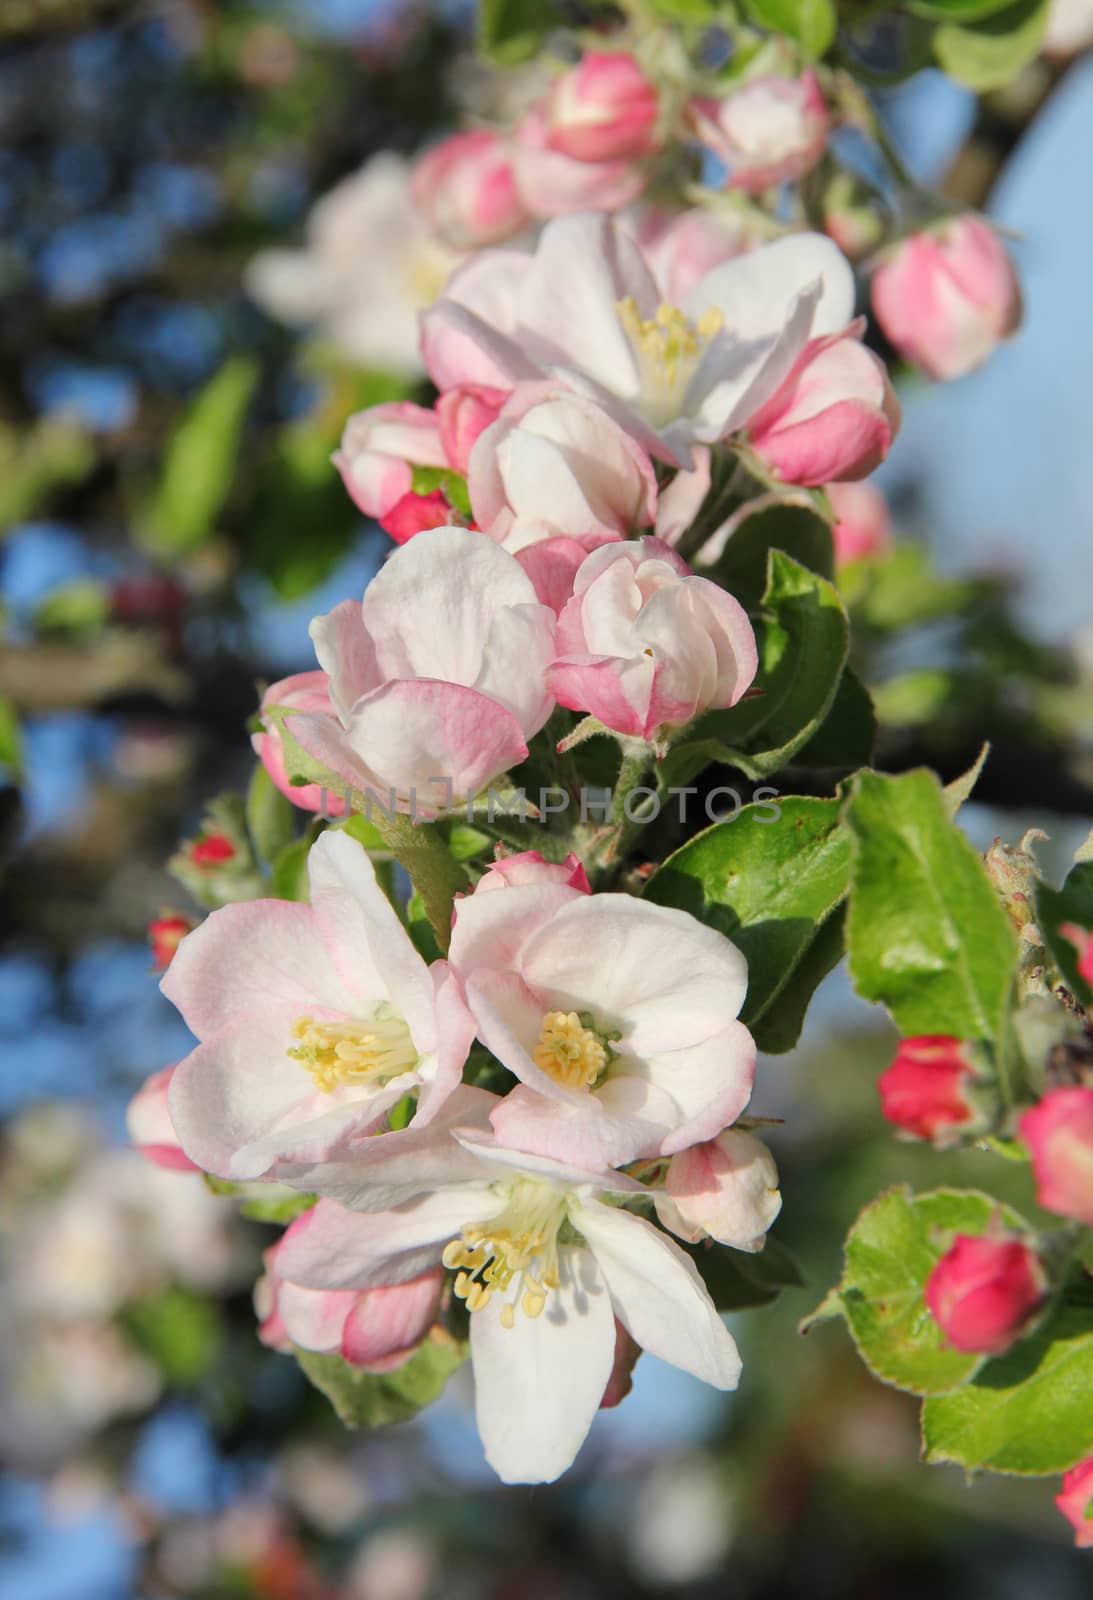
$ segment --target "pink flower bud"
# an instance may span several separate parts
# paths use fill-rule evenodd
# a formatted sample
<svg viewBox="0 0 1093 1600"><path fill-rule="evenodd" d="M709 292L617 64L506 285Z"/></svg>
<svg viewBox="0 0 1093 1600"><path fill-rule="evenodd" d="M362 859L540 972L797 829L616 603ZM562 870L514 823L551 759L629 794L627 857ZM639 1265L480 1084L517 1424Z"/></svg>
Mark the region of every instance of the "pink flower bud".
<svg viewBox="0 0 1093 1600"><path fill-rule="evenodd" d="M616 1341L614 1363L598 1409L614 1409L630 1394L633 1384L633 1370L641 1353L641 1349L620 1321L616 1317L615 1326Z"/></svg>
<svg viewBox="0 0 1093 1600"><path fill-rule="evenodd" d="M168 966L181 940L194 926L193 920L177 914L167 914L148 922L148 935L155 970L162 971Z"/></svg>
<svg viewBox="0 0 1093 1600"><path fill-rule="evenodd" d="M688 114L695 134L729 169L728 186L755 194L778 183L799 178L812 169L825 148L830 126L829 112L815 74L810 71L797 80L768 76L757 78L720 100L701 98L691 101Z"/></svg>
<svg viewBox="0 0 1093 1600"><path fill-rule="evenodd" d="M750 445L763 462L785 482L807 486L864 477L884 459L900 424L899 406L883 362L859 341L860 323L841 334L811 340L774 396L751 419L748 429Z"/></svg>
<svg viewBox="0 0 1093 1600"><path fill-rule="evenodd" d="M768 1148L753 1135L729 1128L715 1139L693 1146L671 1157L664 1188L655 1203L660 1221L678 1236L692 1243L708 1237L743 1251L756 1252L762 1249L766 1234L782 1208L776 1165Z"/></svg>
<svg viewBox="0 0 1093 1600"><path fill-rule="evenodd" d="M198 867L211 869L223 865L234 858L237 853L236 846L222 833L213 831L203 834L191 843L187 852L192 863Z"/></svg>
<svg viewBox="0 0 1093 1600"><path fill-rule="evenodd" d="M1075 1545L1079 1548L1093 1548L1093 1455L1073 1467L1063 1475L1062 1490L1055 1498L1055 1504L1075 1529Z"/></svg>
<svg viewBox="0 0 1093 1600"><path fill-rule="evenodd" d="M158 1166L177 1171L201 1171L184 1153L178 1139L168 1108L168 1091L174 1067L170 1066L152 1074L129 1102L126 1113L126 1125L129 1139L143 1155Z"/></svg>
<svg viewBox="0 0 1093 1600"><path fill-rule="evenodd" d="M707 709L735 706L753 680L757 667L756 637L740 603L711 581L697 576L661 540L645 539L604 545L589 556L576 574L573 596L559 616L556 659L548 674L548 684L560 704L592 715L616 732L653 740L665 729L684 725Z"/></svg>
<svg viewBox="0 0 1093 1600"><path fill-rule="evenodd" d="M473 250L503 241L524 227L529 218L517 190L512 160L504 141L490 130L476 129L456 133L428 151L417 162L411 182L412 199L438 236L455 249Z"/></svg>
<svg viewBox="0 0 1093 1600"><path fill-rule="evenodd" d="M545 115L540 108L535 108L525 116L517 129L514 155L518 185L524 204L534 217L543 219L585 210L614 211L628 205L640 195L647 179L641 167L627 160L578 161L549 147Z"/></svg>
<svg viewBox="0 0 1093 1600"><path fill-rule="evenodd" d="M483 385L464 385L445 392L437 401L436 412L441 440L449 465L457 472L466 475L472 447L481 433L495 421L508 396L506 391Z"/></svg>
<svg viewBox="0 0 1093 1600"><path fill-rule="evenodd" d="M657 91L630 55L624 52L588 52L580 63L557 79L546 102L547 143L551 149L581 162L637 160L658 148L657 127L659 108Z"/></svg>
<svg viewBox="0 0 1093 1600"><path fill-rule="evenodd" d="M977 1119L977 1111L967 1092L980 1076L968 1054L966 1044L958 1038L942 1035L911 1036L901 1040L895 1058L878 1080L883 1115L903 1131L942 1147L957 1141L961 1127Z"/></svg>
<svg viewBox="0 0 1093 1600"><path fill-rule="evenodd" d="M437 489L425 494L410 492L400 498L380 520L383 527L399 544L404 544L415 535L428 529L452 525L454 521L448 499L441 490Z"/></svg>
<svg viewBox="0 0 1093 1600"><path fill-rule="evenodd" d="M270 686L262 697L263 730L252 735L252 747L278 790L298 808L311 812L323 811L328 817L339 817L345 813L345 799L318 784L292 785L285 763L280 724L268 714L271 707L284 707L296 712L337 720L330 698L329 681L325 672L318 670L293 675Z"/></svg>
<svg viewBox="0 0 1093 1600"><path fill-rule="evenodd" d="M479 894L532 884L556 883L587 893L591 892L589 882L580 858L571 851L561 863L548 862L539 852L532 850L500 858L491 864L475 888L474 893Z"/></svg>
<svg viewBox="0 0 1093 1600"><path fill-rule="evenodd" d="M997 343L1015 333L1021 321L1021 293L1013 262L995 230L984 220L969 214L904 239L886 254L872 277L872 309L885 335L899 352L935 379L954 379L985 363Z"/></svg>
<svg viewBox="0 0 1093 1600"><path fill-rule="evenodd" d="M350 1364L374 1372L388 1371L402 1365L414 1352L436 1321L444 1278L444 1271L438 1267L403 1283L359 1292L346 1318L342 1334L341 1353Z"/></svg>
<svg viewBox="0 0 1093 1600"><path fill-rule="evenodd" d="M944 1333L949 1344L960 1351L998 1356L1008 1350L1021 1336L1043 1300L1049 1283L1037 1255L1021 1237L1001 1231L980 1237L958 1234L952 1246L934 1267L925 1284L925 1303Z"/></svg>
<svg viewBox="0 0 1093 1600"><path fill-rule="evenodd" d="M435 412L410 402L393 402L370 407L351 416L346 423L339 449L332 458L355 505L367 516L382 519L413 488L413 466L444 468L449 464Z"/></svg>
<svg viewBox="0 0 1093 1600"><path fill-rule="evenodd" d="M643 208L630 225L666 302L681 306L696 286L716 267L746 252L758 241L750 236L742 219L734 215L696 208L682 212L670 212L654 208Z"/></svg>
<svg viewBox="0 0 1093 1600"><path fill-rule="evenodd" d="M1079 1086L1053 1089L1034 1107L1024 1113L1019 1120L1019 1132L1030 1153L1037 1184L1037 1200L1048 1210L1093 1226L1093 1087Z"/></svg>
<svg viewBox="0 0 1093 1600"><path fill-rule="evenodd" d="M838 519L832 531L836 565L883 554L891 544L891 515L883 492L869 482L842 482L828 485L827 493Z"/></svg>

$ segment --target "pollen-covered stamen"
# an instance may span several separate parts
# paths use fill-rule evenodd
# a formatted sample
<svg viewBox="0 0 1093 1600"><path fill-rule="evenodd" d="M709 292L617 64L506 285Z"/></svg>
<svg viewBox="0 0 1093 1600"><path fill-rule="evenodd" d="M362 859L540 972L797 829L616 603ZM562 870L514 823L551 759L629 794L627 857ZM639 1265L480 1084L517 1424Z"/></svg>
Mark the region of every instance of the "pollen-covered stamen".
<svg viewBox="0 0 1093 1600"><path fill-rule="evenodd" d="M388 1080L412 1069L418 1060L409 1029L400 1017L380 1013L366 1021L318 1021L310 1016L301 1016L292 1023L292 1037L299 1042L289 1048L287 1054L307 1068L320 1091L330 1092L341 1086L355 1086Z"/></svg>
<svg viewBox="0 0 1093 1600"><path fill-rule="evenodd" d="M617 302L616 311L638 357L643 395L649 409L669 420L709 343L724 325L723 313L718 308L709 308L696 319L689 318L679 307L662 302L653 318L643 319L633 296Z"/></svg>
<svg viewBox="0 0 1093 1600"><path fill-rule="evenodd" d="M611 1057L607 1036L597 1032L591 1025L592 1019L585 1013L559 1011L547 1012L544 1017L539 1038L532 1052L534 1064L556 1082L568 1088L590 1088L603 1073Z"/></svg>
<svg viewBox="0 0 1093 1600"><path fill-rule="evenodd" d="M465 1301L470 1313L485 1309L494 1293L504 1296L517 1278L517 1293L502 1307L501 1322L506 1329L514 1326L516 1304L528 1318L537 1318L545 1308L548 1292L559 1287L558 1233L565 1215L565 1202L549 1184L523 1177L513 1184L505 1210L489 1223L466 1225L461 1236L447 1244L442 1257L444 1266L456 1272L454 1294Z"/></svg>

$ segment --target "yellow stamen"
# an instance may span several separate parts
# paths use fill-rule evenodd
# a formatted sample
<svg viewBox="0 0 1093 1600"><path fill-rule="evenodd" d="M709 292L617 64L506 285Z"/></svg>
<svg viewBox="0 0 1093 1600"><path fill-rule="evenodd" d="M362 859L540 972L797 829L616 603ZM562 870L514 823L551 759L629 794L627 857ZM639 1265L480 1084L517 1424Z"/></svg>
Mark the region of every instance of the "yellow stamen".
<svg viewBox="0 0 1093 1600"><path fill-rule="evenodd" d="M292 1026L292 1037L300 1042L288 1049L288 1056L302 1063L311 1074L318 1089L328 1093L339 1087L386 1081L414 1068L418 1059L408 1027L400 1017L377 1015L368 1021L323 1022L306 1015L297 1018Z"/></svg>
<svg viewBox="0 0 1093 1600"><path fill-rule="evenodd" d="M543 1313L549 1291L559 1287L558 1232L565 1213L564 1201L550 1185L531 1178L519 1178L512 1186L507 1207L494 1221L481 1225L469 1225L445 1247L442 1258L445 1267L456 1272L453 1290L472 1313L486 1309L494 1293L505 1295L516 1279L516 1293L501 1308L500 1318L503 1328L514 1328L517 1303L525 1315L533 1319Z"/></svg>
<svg viewBox="0 0 1093 1600"><path fill-rule="evenodd" d="M598 1034L583 1023L577 1012L552 1011L544 1016L540 1037L532 1053L535 1065L556 1082L570 1088L589 1088L604 1070L608 1059L606 1046Z"/></svg>
<svg viewBox="0 0 1093 1600"><path fill-rule="evenodd" d="M660 303L654 319L643 319L633 296L618 302L616 309L623 327L636 349L644 358L646 377L659 380L660 386L672 389L686 382L707 344L724 325L723 313L717 308L709 308L693 321L679 308L667 303Z"/></svg>

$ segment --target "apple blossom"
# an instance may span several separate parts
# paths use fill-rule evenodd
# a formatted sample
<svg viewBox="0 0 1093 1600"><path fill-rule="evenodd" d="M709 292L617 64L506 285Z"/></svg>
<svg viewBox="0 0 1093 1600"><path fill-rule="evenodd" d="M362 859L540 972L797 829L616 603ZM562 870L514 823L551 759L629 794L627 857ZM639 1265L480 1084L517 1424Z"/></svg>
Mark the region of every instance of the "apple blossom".
<svg viewBox="0 0 1093 1600"><path fill-rule="evenodd" d="M283 713L298 712L335 719L327 675L319 669L293 675L268 687L263 696L261 708L262 730L252 735L252 746L277 789L296 806L311 812L322 812L332 819L345 813L345 799L326 790L319 784L293 785L286 769L280 721L270 714L274 708Z"/></svg>
<svg viewBox="0 0 1093 1600"><path fill-rule="evenodd" d="M152 919L148 925L148 938L151 949L154 967L158 970L162 970L169 964L181 939L194 925L192 919L179 914L165 913L159 917Z"/></svg>
<svg viewBox="0 0 1093 1600"><path fill-rule="evenodd" d="M758 241L749 234L744 221L736 216L699 207L678 212L643 206L631 222L629 213L618 219L623 226L629 226L666 300L673 304L680 304L705 276L716 267L750 250Z"/></svg>
<svg viewBox="0 0 1093 1600"><path fill-rule="evenodd" d="M884 459L900 424L900 408L883 362L860 342L861 322L840 333L810 341L777 391L748 422L748 440L756 455L783 481L808 486L866 476Z"/></svg>
<svg viewBox="0 0 1093 1600"><path fill-rule="evenodd" d="M1093 3L1089 0L1050 0L1042 43L1042 53L1053 61L1066 60L1084 50L1093 43Z"/></svg>
<svg viewBox="0 0 1093 1600"><path fill-rule="evenodd" d="M403 157L389 151L373 156L360 170L340 182L315 205L308 219L306 247L300 250L271 249L260 252L249 264L245 279L250 294L272 315L289 324L317 323L348 359L415 377L421 370L417 313L433 302L461 257L435 238L410 198L410 167Z"/></svg>
<svg viewBox="0 0 1093 1600"><path fill-rule="evenodd" d="M555 619L516 559L478 532L448 526L425 531L395 551L366 589L362 603L346 600L310 625L319 661L330 678L331 696L339 721L299 713L285 720L289 732L316 761L352 786L404 811L439 809L473 795L527 755L527 740L544 725L554 705L546 686L546 670L552 656Z"/></svg>
<svg viewBox="0 0 1093 1600"><path fill-rule="evenodd" d="M736 1348L690 1259L651 1223L611 1203L646 1192L630 1177L509 1149L479 1128L495 1098L480 1090L458 1091L472 1126L392 1133L382 1141L354 1141L337 1160L314 1173L327 1196L295 1224L279 1250L278 1269L293 1282L314 1289L367 1289L404 1283L442 1262L454 1274L454 1293L468 1305L478 1427L489 1463L505 1482L552 1482L571 1464L616 1376L616 1318L639 1347L721 1389L735 1388L741 1368Z"/></svg>
<svg viewBox="0 0 1093 1600"><path fill-rule="evenodd" d="M1042 1304L1049 1282L1037 1255L1021 1237L1000 1231L982 1237L957 1234L953 1244L935 1265L927 1279L924 1292L926 1304L951 1346L965 1352L996 1356L1004 1353L1019 1339Z"/></svg>
<svg viewBox="0 0 1093 1600"><path fill-rule="evenodd" d="M692 1243L706 1238L752 1253L762 1250L767 1232L777 1217L782 1205L775 1162L767 1147L753 1135L730 1127L712 1140L697 1144L672 1156L662 1192L658 1190L655 1203L659 1220L678 1236Z"/></svg>
<svg viewBox="0 0 1093 1600"><path fill-rule="evenodd" d="M692 101L688 111L695 134L728 169L728 185L755 195L777 183L801 178L815 165L826 145L830 127L829 112L815 73L809 71L796 80L772 76L758 77L721 99L700 98Z"/></svg>
<svg viewBox="0 0 1093 1600"><path fill-rule="evenodd" d="M838 482L827 485L827 494L837 518L832 533L836 565L844 565L852 561L879 556L886 552L891 542L891 516L884 493L871 482Z"/></svg>
<svg viewBox="0 0 1093 1600"><path fill-rule="evenodd" d="M516 129L513 156L519 195L528 212L538 219L553 218L580 211L614 211L628 205L639 196L645 185L645 175L640 166L627 159L578 160L551 147L549 126L543 108L535 107L526 114Z"/></svg>
<svg viewBox="0 0 1093 1600"><path fill-rule="evenodd" d="M511 388L520 382L551 376L590 396L649 453L673 465L691 467L694 446L717 442L744 428L791 374L810 343L836 334L855 335L853 273L836 246L820 234L795 234L721 264L703 277L678 306L666 302L647 260L627 231L601 215L577 215L548 223L532 256L506 251L487 252L454 277L444 296L423 316L423 350L431 375L441 388L472 381ZM854 367L848 401L857 403L864 380ZM836 384L825 388L825 405L835 405L840 397Z"/></svg>
<svg viewBox="0 0 1093 1600"><path fill-rule="evenodd" d="M1013 263L995 229L979 216L967 214L906 238L886 253L872 276L872 309L883 332L899 352L935 379L955 379L983 365L998 343L1016 332L1021 320L1021 293Z"/></svg>
<svg viewBox="0 0 1093 1600"><path fill-rule="evenodd" d="M169 1170L200 1171L183 1151L171 1118L168 1105L168 1088L175 1069L169 1066L150 1075L128 1104L126 1115L126 1128L130 1141L150 1161Z"/></svg>
<svg viewBox="0 0 1093 1600"><path fill-rule="evenodd" d="M493 244L519 231L529 221L517 190L511 155L503 138L488 129L469 129L442 140L417 160L411 182L411 196L438 236L454 249L469 250Z"/></svg>
<svg viewBox="0 0 1093 1600"><path fill-rule="evenodd" d="M981 1077L964 1041L947 1035L910 1036L901 1040L895 1058L878 1080L883 1116L906 1132L941 1147L957 1142L963 1130L979 1121L977 1107L967 1091Z"/></svg>
<svg viewBox="0 0 1093 1600"><path fill-rule="evenodd" d="M278 899L232 904L215 911L183 942L161 985L201 1043L175 1070L169 1093L170 1117L188 1157L207 1170L236 1181L275 1175L280 1163L318 1158L349 1130L374 1128L387 1110L408 1092L420 1092L414 1116L428 1121L458 1081L471 1037L444 963L427 968L378 883L366 851L345 833L328 830L309 853L310 905Z"/></svg>
<svg viewBox="0 0 1093 1600"><path fill-rule="evenodd" d="M559 882L510 884L501 892L476 892L456 904L449 960L483 1043L521 1082L492 1110L493 1129L504 1143L597 1168L675 1151L716 1135L741 1113L750 1095L755 1062L755 1043L737 1018L746 990L746 964L740 952L723 936L684 912L617 894L588 894Z"/></svg>
<svg viewBox="0 0 1093 1600"><path fill-rule="evenodd" d="M1061 1492L1055 1497L1055 1504L1075 1529L1075 1543L1078 1548L1093 1548L1093 1455L1075 1465L1063 1475Z"/></svg>
<svg viewBox="0 0 1093 1600"><path fill-rule="evenodd" d="M447 391L439 397L436 407L436 417L447 462L457 473L466 474L472 449L477 439L497 418L508 396L507 390L493 388L484 385L470 384Z"/></svg>
<svg viewBox="0 0 1093 1600"><path fill-rule="evenodd" d="M354 503L366 515L382 520L402 498L413 490L413 466L446 468L449 463L435 413L412 402L393 402L372 406L349 417L344 429L340 447L332 458Z"/></svg>
<svg viewBox="0 0 1093 1600"><path fill-rule="evenodd" d="M254 1298L261 1342L284 1352L295 1346L305 1350L338 1352L352 1365L377 1374L396 1369L411 1357L437 1319L444 1276L439 1266L398 1285L357 1291L308 1289L286 1280L279 1270L280 1255L303 1219L299 1219L288 1228L279 1243L263 1252L264 1273L255 1285Z"/></svg>
<svg viewBox="0 0 1093 1600"><path fill-rule="evenodd" d="M630 54L620 51L588 51L577 66L561 74L554 82L545 106L548 147L578 161L591 162L640 159L658 148L659 101L657 91Z"/></svg>
<svg viewBox="0 0 1093 1600"><path fill-rule="evenodd" d="M656 477L649 456L595 402L556 383L518 384L496 421L479 436L470 454L467 486L477 524L513 552L548 535L570 538L588 549L625 536L655 520L657 493Z"/></svg>
<svg viewBox="0 0 1093 1600"><path fill-rule="evenodd" d="M753 629L742 606L720 586L694 574L668 546L653 538L604 546L587 557L574 578L574 593L559 616L556 656L547 680L560 704L589 713L615 732L657 742L671 729L685 725L706 710L735 706L754 679L758 660Z"/></svg>
<svg viewBox="0 0 1093 1600"><path fill-rule="evenodd" d="M530 850L519 853L500 857L491 863L474 890L479 894L501 890L508 887L536 884L560 884L587 893L591 892L586 872L580 859L570 851L562 862L548 862L538 851Z"/></svg>
<svg viewBox="0 0 1093 1600"><path fill-rule="evenodd" d="M1093 1226L1093 1086L1078 1086L1051 1089L1036 1106L1024 1112L1019 1121L1020 1136L1030 1153L1037 1186L1037 1199L1046 1209Z"/></svg>

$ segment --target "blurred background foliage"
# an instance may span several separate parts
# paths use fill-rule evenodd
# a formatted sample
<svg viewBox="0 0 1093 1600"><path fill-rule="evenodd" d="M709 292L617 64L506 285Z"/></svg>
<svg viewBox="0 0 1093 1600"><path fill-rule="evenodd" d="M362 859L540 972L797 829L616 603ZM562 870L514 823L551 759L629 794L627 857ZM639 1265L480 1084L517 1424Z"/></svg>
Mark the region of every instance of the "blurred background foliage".
<svg viewBox="0 0 1093 1600"><path fill-rule="evenodd" d="M413 376L363 368L320 337L290 334L247 298L244 268L262 246L298 243L313 201L379 148L410 152L451 118L450 74L468 27L462 7L333 0L211 4L209 0L7 0L0 10L0 808L5 865L0 887L0 1273L0 1592L28 1600L185 1596L294 1600L707 1596L769 1597L1082 1597L1089 1579L1043 1484L963 1484L957 1471L919 1467L915 1402L875 1383L838 1329L795 1330L838 1275L840 1242L858 1209L885 1184L977 1183L976 1154L943 1156L896 1143L879 1117L875 1083L892 1038L834 973L797 1051L764 1064L754 1110L773 1119L786 1203L777 1236L801 1264L804 1284L737 1320L748 1382L727 1399L644 1357L628 1405L600 1418L574 1473L548 1490L499 1489L485 1469L469 1414L466 1374L415 1424L348 1436L291 1362L258 1344L249 1292L271 1232L191 1177L152 1170L123 1146L123 1105L145 1075L187 1049L185 1029L156 991L143 930L163 910L194 910L163 864L221 789L246 785L256 684L308 665L308 617L363 585L387 543L355 513L328 461L350 410L413 391ZM883 767L929 760L947 778L969 766L985 736L996 748L968 822L978 844L1046 822L1059 865L1092 821L1093 648L1021 605L1041 550L1060 588L1089 590L1090 496L1044 502L1044 526L980 524L954 549L931 510L950 491L936 419L911 397L907 437L886 478L907 540L883 566L844 573L861 673L877 690ZM1070 71L1036 62L1021 88L978 102L926 75L889 98L891 119L921 169L977 203L1051 121L1050 101L1079 95L1091 141L1089 62ZM1008 352L947 403L1005 414ZM1032 241L1041 262L1075 250L1062 186L1056 227ZM1032 360L1058 346L1040 300L1029 320ZM1013 1201L1029 1212L1028 1173L1013 1169ZM1054 134L1057 165L1075 149Z"/></svg>

